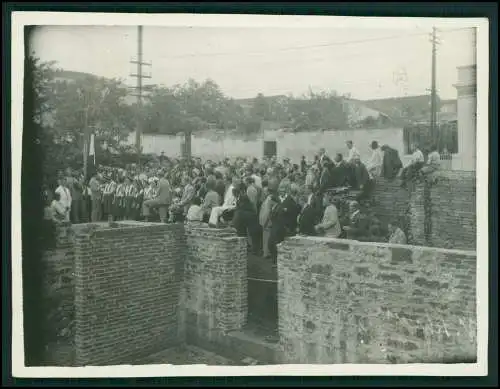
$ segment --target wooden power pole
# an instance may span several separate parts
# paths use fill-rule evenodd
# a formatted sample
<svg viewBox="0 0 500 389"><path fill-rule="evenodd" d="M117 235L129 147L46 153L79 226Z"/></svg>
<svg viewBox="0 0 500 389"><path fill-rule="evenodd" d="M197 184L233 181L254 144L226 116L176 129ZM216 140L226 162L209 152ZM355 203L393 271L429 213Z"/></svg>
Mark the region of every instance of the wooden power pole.
<svg viewBox="0 0 500 389"><path fill-rule="evenodd" d="M437 116L438 104L437 100L436 77L436 63L437 45L439 44L437 36L437 30L434 26L431 39L432 47L432 53L431 88L431 116L430 120L431 128L431 138L434 143L437 139Z"/></svg>
<svg viewBox="0 0 500 389"><path fill-rule="evenodd" d="M138 49L137 60L133 60L129 62L136 65L137 65L137 74L130 74L137 79L137 86L135 87L136 93L132 94L137 97L137 112L136 135L135 144L137 153L138 161L140 165L141 151L142 119L142 104L143 90L144 86L143 83L143 79L150 78L152 76L143 74L143 66L151 66L151 63L143 62L143 27L138 25Z"/></svg>

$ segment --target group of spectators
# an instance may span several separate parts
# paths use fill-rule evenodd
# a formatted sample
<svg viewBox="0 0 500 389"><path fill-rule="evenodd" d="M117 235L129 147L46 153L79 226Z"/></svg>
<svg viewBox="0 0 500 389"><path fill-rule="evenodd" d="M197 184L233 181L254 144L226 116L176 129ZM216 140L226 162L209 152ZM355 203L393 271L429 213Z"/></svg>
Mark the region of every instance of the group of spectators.
<svg viewBox="0 0 500 389"><path fill-rule="evenodd" d="M370 211L370 203L377 178L382 176L391 180L401 176L402 186L439 167L439 154L436 149L431 150L426 163L423 154L417 146L413 148L412 162L404 168L397 151L384 144L381 148L375 140L370 145L372 153L370 160L362 162L359 152L351 140L346 145L346 158L340 153L331 158L322 148L311 162L304 157L296 165L286 158L280 163L275 157L261 159L227 158L220 162L204 161L198 158L169 159L165 158L145 166L130 165L123 168L99 167L88 180L81 172L68 169L58 175L56 188L47 187L45 191L46 206L45 219L54 223L69 222L74 223L122 220L135 220L205 224L211 227L232 226L240 236L248 237L250 248L257 254L276 259L276 246L288 236L298 234L365 240L388 241L394 243L406 243L406 237L398 221L384 226Z"/></svg>

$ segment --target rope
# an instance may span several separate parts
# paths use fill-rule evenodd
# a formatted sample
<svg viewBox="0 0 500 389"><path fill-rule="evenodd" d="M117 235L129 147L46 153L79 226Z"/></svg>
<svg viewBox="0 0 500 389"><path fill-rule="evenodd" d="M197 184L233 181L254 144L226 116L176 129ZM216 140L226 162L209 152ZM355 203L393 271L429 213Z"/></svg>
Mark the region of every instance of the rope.
<svg viewBox="0 0 500 389"><path fill-rule="evenodd" d="M263 282L278 283L278 281L276 280L271 280L255 278L247 277L247 280L258 281Z"/></svg>

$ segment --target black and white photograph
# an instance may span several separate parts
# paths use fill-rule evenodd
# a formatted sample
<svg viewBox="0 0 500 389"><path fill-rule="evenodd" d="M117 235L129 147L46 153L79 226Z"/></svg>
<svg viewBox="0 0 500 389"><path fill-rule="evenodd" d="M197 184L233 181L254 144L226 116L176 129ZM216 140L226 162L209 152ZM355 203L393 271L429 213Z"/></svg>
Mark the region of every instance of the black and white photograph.
<svg viewBox="0 0 500 389"><path fill-rule="evenodd" d="M50 13L23 12L13 16L12 79L13 373L31 377L210 375L355 375L372 374L487 375L488 307L488 19L211 15L163 15Z"/></svg>

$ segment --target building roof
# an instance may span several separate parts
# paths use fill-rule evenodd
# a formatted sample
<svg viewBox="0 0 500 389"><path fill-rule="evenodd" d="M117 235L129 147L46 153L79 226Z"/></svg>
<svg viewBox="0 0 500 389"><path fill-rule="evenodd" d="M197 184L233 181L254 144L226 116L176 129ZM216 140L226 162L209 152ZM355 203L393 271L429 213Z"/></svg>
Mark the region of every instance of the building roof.
<svg viewBox="0 0 500 389"><path fill-rule="evenodd" d="M55 71L55 77L70 80L81 80L87 78L98 78L100 77L90 73L72 71L60 69Z"/></svg>

